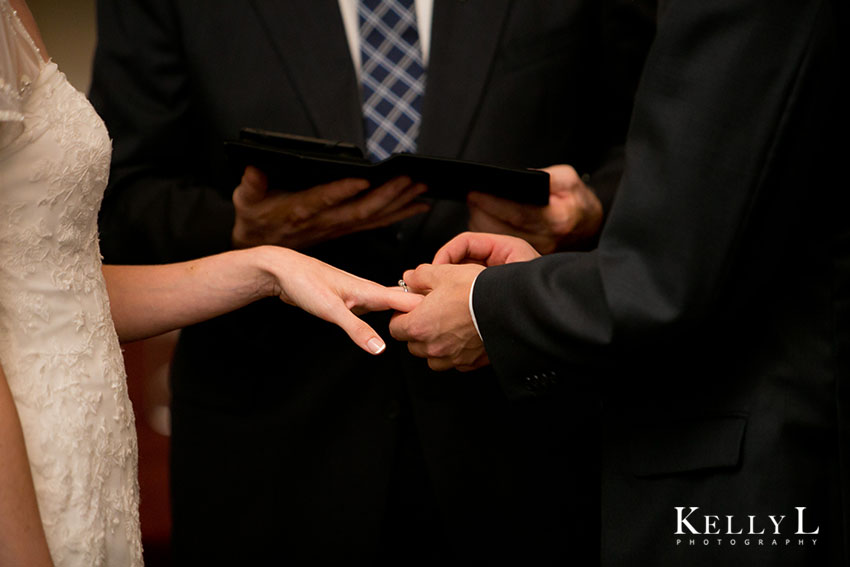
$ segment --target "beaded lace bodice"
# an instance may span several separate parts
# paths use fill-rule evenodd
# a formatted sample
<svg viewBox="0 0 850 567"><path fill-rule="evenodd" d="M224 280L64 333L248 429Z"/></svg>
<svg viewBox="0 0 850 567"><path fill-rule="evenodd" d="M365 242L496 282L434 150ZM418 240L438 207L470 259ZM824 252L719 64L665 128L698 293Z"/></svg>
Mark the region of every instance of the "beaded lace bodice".
<svg viewBox="0 0 850 567"><path fill-rule="evenodd" d="M128 396L121 352L110 315L97 238L97 213L108 176L111 147L105 127L84 96L73 88L52 62L46 64L7 0L0 0L0 359L20 415L41 515L53 559L57 566L142 565L138 511L137 454L134 419Z"/></svg>

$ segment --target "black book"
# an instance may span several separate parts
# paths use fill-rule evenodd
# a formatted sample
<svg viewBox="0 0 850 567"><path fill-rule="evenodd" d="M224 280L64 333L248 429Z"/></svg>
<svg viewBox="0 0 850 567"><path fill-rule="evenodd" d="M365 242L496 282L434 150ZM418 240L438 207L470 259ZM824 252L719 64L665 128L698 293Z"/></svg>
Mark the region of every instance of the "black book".
<svg viewBox="0 0 850 567"><path fill-rule="evenodd" d="M239 140L225 141L225 151L232 164L241 169L250 164L263 171L269 178L270 187L295 191L346 178L366 178L374 188L395 177L405 175L428 186L426 197L464 201L469 190L488 193L520 203L544 206L549 202L549 175L544 171L503 167L467 161L406 153L394 154L380 162L374 163L365 158L359 148L353 144L255 129L245 128L240 131Z"/></svg>

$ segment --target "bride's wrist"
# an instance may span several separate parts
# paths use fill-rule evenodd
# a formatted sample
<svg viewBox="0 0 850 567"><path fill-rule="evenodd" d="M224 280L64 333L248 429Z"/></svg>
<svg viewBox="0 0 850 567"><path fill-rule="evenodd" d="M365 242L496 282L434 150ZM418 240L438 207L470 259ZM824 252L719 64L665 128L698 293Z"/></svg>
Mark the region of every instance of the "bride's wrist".
<svg viewBox="0 0 850 567"><path fill-rule="evenodd" d="M253 264L260 274L260 278L258 286L259 292L262 297L280 297L283 289L280 279L281 268L286 266L290 261L293 251L283 247L271 245L261 245L247 250L253 255Z"/></svg>

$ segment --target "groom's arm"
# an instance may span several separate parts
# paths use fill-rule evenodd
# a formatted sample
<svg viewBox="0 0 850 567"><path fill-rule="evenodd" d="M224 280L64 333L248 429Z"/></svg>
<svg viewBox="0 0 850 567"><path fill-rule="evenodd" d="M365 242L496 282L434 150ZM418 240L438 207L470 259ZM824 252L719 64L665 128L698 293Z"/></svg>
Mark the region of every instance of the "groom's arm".
<svg viewBox="0 0 850 567"><path fill-rule="evenodd" d="M624 354L665 356L663 345L670 345L697 322L706 322L723 310L735 309L720 298L758 298L782 267L783 250L792 250L795 236L808 233L817 218L808 214L814 196L800 192L805 173L823 169L826 144L821 133L830 129L829 97L838 89L829 73L834 69L828 1L777 6L758 0L744 0L724 7L724 24L706 28L716 7L697 0L671 3L662 19L637 98L626 158L629 164L598 248L592 252L551 254L530 262L491 267L476 275L471 303L488 357L510 395L529 395L529 380L558 381L567 370L573 376L623 359ZM404 318L407 339L430 358L450 358L468 337L472 318L444 334L442 319L468 311L464 296L474 280L459 266L452 272L445 270L422 291L433 295L442 289L440 311L416 313L429 305L428 299ZM834 187L816 186L823 199L832 198ZM469 364L469 358L458 358L455 365ZM771 71L753 75L753 69L766 69Z"/></svg>

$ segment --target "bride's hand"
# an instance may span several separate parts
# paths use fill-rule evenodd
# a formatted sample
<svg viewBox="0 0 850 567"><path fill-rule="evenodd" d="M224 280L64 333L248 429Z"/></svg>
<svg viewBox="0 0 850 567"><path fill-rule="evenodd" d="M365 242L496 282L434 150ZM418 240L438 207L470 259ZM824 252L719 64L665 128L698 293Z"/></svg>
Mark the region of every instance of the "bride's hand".
<svg viewBox="0 0 850 567"><path fill-rule="evenodd" d="M289 249L274 247L275 254L268 270L274 278L274 294L285 302L341 327L357 345L372 354L381 354L387 345L374 330L355 315L371 311L392 310L407 312L413 309L422 299L421 295L405 292L399 287L386 287L354 275Z"/></svg>

